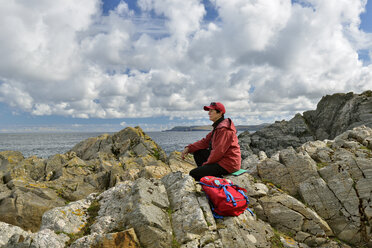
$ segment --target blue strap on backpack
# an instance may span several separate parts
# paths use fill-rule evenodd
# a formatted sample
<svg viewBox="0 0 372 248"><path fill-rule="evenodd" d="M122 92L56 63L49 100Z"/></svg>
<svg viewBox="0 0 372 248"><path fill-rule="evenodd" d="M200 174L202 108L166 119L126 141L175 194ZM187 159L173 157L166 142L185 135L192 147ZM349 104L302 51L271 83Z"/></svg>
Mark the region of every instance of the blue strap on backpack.
<svg viewBox="0 0 372 248"><path fill-rule="evenodd" d="M237 204L232 194L228 191L227 186L235 187L233 186L238 187L238 186L231 183L227 184L221 184L217 186L207 184L202 182L197 182L200 184L208 187L215 188L222 188L225 194L226 198L226 202L230 202L234 205L232 206L236 206ZM215 208L208 194L206 194L208 200L209 200L211 207L212 213L215 218L220 219L224 217L220 215L215 212ZM242 190L238 189L236 190L243 196L248 206L249 202L248 198ZM254 216L253 212L247 207L246 206L246 210L247 210Z"/></svg>

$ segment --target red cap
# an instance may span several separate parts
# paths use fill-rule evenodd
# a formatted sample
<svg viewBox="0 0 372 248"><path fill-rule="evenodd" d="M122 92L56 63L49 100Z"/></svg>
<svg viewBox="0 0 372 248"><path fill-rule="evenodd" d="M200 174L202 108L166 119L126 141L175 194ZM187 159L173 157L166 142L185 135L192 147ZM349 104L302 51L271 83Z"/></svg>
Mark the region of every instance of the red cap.
<svg viewBox="0 0 372 248"><path fill-rule="evenodd" d="M204 110L207 111L209 111L211 109L219 110L222 114L225 114L225 108L223 104L219 102L213 102L208 106L204 106Z"/></svg>

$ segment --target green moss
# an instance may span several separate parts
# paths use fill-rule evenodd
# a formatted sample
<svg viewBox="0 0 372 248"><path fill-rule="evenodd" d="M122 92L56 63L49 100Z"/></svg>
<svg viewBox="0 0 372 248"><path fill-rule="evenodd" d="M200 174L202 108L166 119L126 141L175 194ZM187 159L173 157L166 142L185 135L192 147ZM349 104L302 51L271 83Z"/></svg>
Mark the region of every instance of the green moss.
<svg viewBox="0 0 372 248"><path fill-rule="evenodd" d="M177 248L181 247L181 246L177 240L175 236L174 232L172 232L172 241L171 248ZM166 211L168 215L171 226L172 224L172 214L175 212L169 207ZM172 229L173 231L173 226Z"/></svg>
<svg viewBox="0 0 372 248"><path fill-rule="evenodd" d="M169 216L170 219L171 217L171 216L173 212L174 211L170 208L169 208L166 210Z"/></svg>
<svg viewBox="0 0 372 248"><path fill-rule="evenodd" d="M280 239L281 235L280 234L277 230L274 229L274 235L270 238L271 246L273 248L280 248L284 247L284 246Z"/></svg>
<svg viewBox="0 0 372 248"><path fill-rule="evenodd" d="M170 247L175 248L180 248L181 246L178 241L174 238L172 240L172 246Z"/></svg>
<svg viewBox="0 0 372 248"><path fill-rule="evenodd" d="M273 229L274 234L270 239L272 246L270 247L276 248L280 248L285 247L281 240L282 239L284 239L287 244L291 245L295 245L296 243L295 239L293 238L294 236L294 234L290 232L288 232L284 233L279 231L274 228Z"/></svg>
<svg viewBox="0 0 372 248"><path fill-rule="evenodd" d="M95 218L98 216L98 212L100 208L100 205L98 201L96 200L92 202L90 206L87 210L89 216L87 220L86 224L78 233L74 234L68 233L64 233L70 237L70 240L66 243L66 247L68 247L75 241L80 238L89 235L91 232L91 228L90 230L91 225L95 222Z"/></svg>
<svg viewBox="0 0 372 248"><path fill-rule="evenodd" d="M362 146L359 148L365 150L370 151L370 149L369 148L365 146Z"/></svg>
<svg viewBox="0 0 372 248"><path fill-rule="evenodd" d="M152 155L158 160L160 160L161 154L159 149L158 148L154 148L152 149L153 151Z"/></svg>
<svg viewBox="0 0 372 248"><path fill-rule="evenodd" d="M320 169L329 165L328 164L327 162L320 162L318 163L317 164L318 169Z"/></svg>

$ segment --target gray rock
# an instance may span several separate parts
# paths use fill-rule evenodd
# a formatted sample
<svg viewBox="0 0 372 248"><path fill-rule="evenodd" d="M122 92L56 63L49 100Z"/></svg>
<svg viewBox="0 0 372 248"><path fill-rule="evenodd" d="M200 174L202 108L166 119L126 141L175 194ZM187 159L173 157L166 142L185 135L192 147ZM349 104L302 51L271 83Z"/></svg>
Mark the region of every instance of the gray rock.
<svg viewBox="0 0 372 248"><path fill-rule="evenodd" d="M298 114L289 121L278 121L273 124L263 128L247 137L245 137L249 135L245 133L239 135L239 141L241 145L242 154L245 154L245 150L251 151L257 155L260 151L263 151L269 156L273 155L276 151L286 148L290 146L297 147L308 141L315 140L303 117L299 114Z"/></svg>
<svg viewBox="0 0 372 248"><path fill-rule="evenodd" d="M123 230L133 227L141 244L146 247L169 247L172 241L171 226L168 214L169 203L165 188L161 181L157 180L138 179L133 183L123 183L106 191L99 196L100 209L95 223L91 227L92 233L108 233L114 230Z"/></svg>
<svg viewBox="0 0 372 248"><path fill-rule="evenodd" d="M271 159L267 159L258 165L258 175L265 180L273 183L282 189L288 191L292 195L296 195L298 192L298 187L300 183L312 177L318 177L317 169L316 164L306 152L296 153L293 148L290 148L280 151L279 156L280 163Z"/></svg>
<svg viewBox="0 0 372 248"><path fill-rule="evenodd" d="M24 236L24 237L29 235L31 233L25 231L21 228L17 226L15 226L2 222L0 222L0 231L1 229L0 236L0 247L2 247L6 244L7 244L11 237L16 234Z"/></svg>
<svg viewBox="0 0 372 248"><path fill-rule="evenodd" d="M329 139L333 139L338 135L346 131L362 125L372 127L372 91L367 91L361 94L352 94L354 93L328 95L322 98L318 104L316 110L307 111L302 114L296 114L290 121L278 121L251 134L246 132L239 135L239 143L241 147L243 159L253 153L257 154L261 151L265 151L269 157L277 151L287 148L289 146L296 148L308 141ZM366 147L371 146L371 141L366 140Z"/></svg>
<svg viewBox="0 0 372 248"><path fill-rule="evenodd" d="M54 208L44 213L42 218L42 222L40 230L49 229L59 232L67 233L71 234L75 234L81 231L83 227L87 224L87 220L88 216L87 209L89 208L94 197L94 194L85 199L78 201L70 203L66 206Z"/></svg>
<svg viewBox="0 0 372 248"><path fill-rule="evenodd" d="M25 235L19 232L13 235L3 247L6 248L48 248L50 247L61 248L65 247L65 243L69 240L68 236L64 234L57 234L53 231L49 229L45 229L36 233L32 233Z"/></svg>
<svg viewBox="0 0 372 248"><path fill-rule="evenodd" d="M328 95L322 98L318 104L316 110L304 112L304 117L308 122L311 129L315 131L317 139L321 140L326 139L332 139L344 132L358 126L364 125L372 127L372 115L371 111L372 107L372 95L371 91L367 91L361 94L353 94L353 93Z"/></svg>
<svg viewBox="0 0 372 248"><path fill-rule="evenodd" d="M279 230L285 233L291 233L296 236L306 234L306 238L300 241L307 243L309 245L307 238L311 236L322 237L332 236L332 230L324 220L317 214L302 203L289 195L283 194L276 194L272 196L266 196L259 199L259 203L262 205L264 216L258 216L267 221Z"/></svg>

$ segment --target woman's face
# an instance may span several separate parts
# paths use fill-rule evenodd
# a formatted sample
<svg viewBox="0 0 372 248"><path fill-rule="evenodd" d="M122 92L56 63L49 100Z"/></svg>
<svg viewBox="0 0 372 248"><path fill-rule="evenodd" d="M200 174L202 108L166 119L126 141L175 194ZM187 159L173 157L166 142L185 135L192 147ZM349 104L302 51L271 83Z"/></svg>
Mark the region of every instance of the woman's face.
<svg viewBox="0 0 372 248"><path fill-rule="evenodd" d="M221 118L222 117L222 113L220 112L221 113L217 113L217 111L213 109L209 109L208 116L209 114L209 119L213 122L214 122Z"/></svg>

